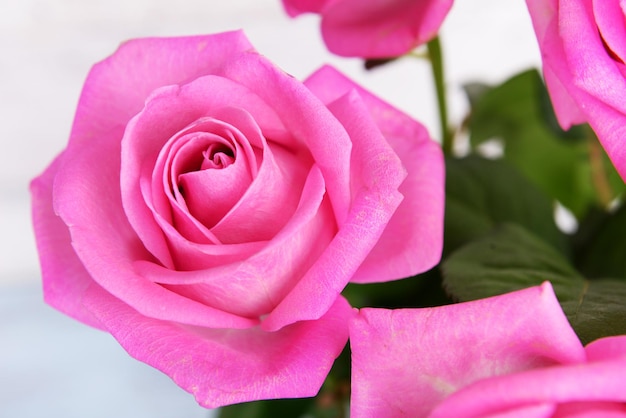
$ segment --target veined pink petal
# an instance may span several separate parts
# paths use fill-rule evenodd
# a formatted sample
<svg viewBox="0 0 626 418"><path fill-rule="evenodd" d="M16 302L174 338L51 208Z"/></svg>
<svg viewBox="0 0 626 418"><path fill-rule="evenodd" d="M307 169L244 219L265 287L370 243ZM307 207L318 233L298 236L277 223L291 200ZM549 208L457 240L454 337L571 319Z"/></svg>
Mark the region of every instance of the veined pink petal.
<svg viewBox="0 0 626 418"><path fill-rule="evenodd" d="M359 96L352 92L330 104L329 108L345 128L352 140L353 148L350 165L352 170L352 205L346 221L340 226L336 235L319 259L277 307L263 322L263 329L275 330L290 323L294 320L306 320L320 317L333 300L333 295L338 295L351 278L377 242L402 199L397 189L404 179L406 175L400 161L373 122ZM312 299L311 294L319 295Z"/></svg>
<svg viewBox="0 0 626 418"><path fill-rule="evenodd" d="M300 82L280 70L260 55L248 54L233 62L225 68L225 75L250 89L274 110L285 128L301 146L306 149L320 169L326 182L327 191L337 222L341 226L346 218L350 207L350 154L352 145L346 131L327 108ZM294 152L293 146L287 147Z"/></svg>
<svg viewBox="0 0 626 418"><path fill-rule="evenodd" d="M186 230L181 227L181 231L166 227L162 224L173 223L171 204L163 190L163 185L155 186L153 179L153 168L162 174L164 168L157 163L158 156L166 142L179 131L201 118L209 116L225 118L224 109L238 107L249 113L262 130L267 130L272 133L279 131L283 128L275 113L250 90L225 78L210 75L201 77L182 87L172 86L156 90L147 101L144 109L128 123L122 144L121 189L124 206L128 219L148 250L164 264L169 267L174 267L168 242L177 241L176 249L181 249L183 244L186 256L192 255L194 246L184 244L178 235ZM196 232L208 236L213 234L198 224ZM206 238L205 242L210 242L211 238ZM136 193L140 189L144 193Z"/></svg>
<svg viewBox="0 0 626 418"><path fill-rule="evenodd" d="M614 0L612 1L593 0L593 13L595 21L606 48L624 63L626 59L626 25L624 12L619 2Z"/></svg>
<svg viewBox="0 0 626 418"><path fill-rule="evenodd" d="M428 418L441 418L462 415L469 418L476 418L530 404L545 402L561 404L567 409L586 409L583 403L590 402L595 411L596 416L604 416L601 411L607 407L606 403L611 403L615 406L607 408L617 410L626 416L626 391L622 388L626 387L625 361L622 357L621 361L612 361L540 368L523 372L484 379L466 387L451 395L436 408ZM605 403L599 409L595 402ZM575 404L568 408L569 403Z"/></svg>
<svg viewBox="0 0 626 418"><path fill-rule="evenodd" d="M558 0L527 0L526 2L531 16L534 29L542 53L544 78L550 93L556 115L560 124L564 129L568 129L574 124L586 122L586 117L573 97L577 89L572 83L562 42L560 38L557 18Z"/></svg>
<svg viewBox="0 0 626 418"><path fill-rule="evenodd" d="M401 161L408 173L399 190L404 197L375 247L352 278L353 282L363 283L399 279L426 271L439 262L443 245L444 186L445 169L442 152L438 144L431 139L423 126L405 114L371 94L331 67L325 65L305 80L305 85L325 103L329 103L351 90L357 91L377 125Z"/></svg>
<svg viewBox="0 0 626 418"><path fill-rule="evenodd" d="M383 58L399 56L432 39L437 33L452 4L452 0L370 0L366 1L356 0L344 0L335 2L322 10L322 33L324 40L330 51L339 55L372 58Z"/></svg>
<svg viewBox="0 0 626 418"><path fill-rule="evenodd" d="M64 313L82 322L98 328L103 328L99 322L83 305L83 297L88 288L92 285L93 281L72 247L71 237L67 227L55 212L53 206L53 186L54 178L62 164L63 154L60 154L46 170L31 183L32 209L33 224L41 266L45 301L50 305Z"/></svg>
<svg viewBox="0 0 626 418"><path fill-rule="evenodd" d="M209 269L197 269L190 271L172 271L151 263L138 263L135 267L141 275L156 283L160 283L182 295L228 312L247 317L258 317L271 311L296 284L324 250L335 234L336 229L329 204L324 198L325 191L323 178L318 168L314 166L302 191L302 197L298 208L283 229L270 241L266 243L247 259L231 263L226 262ZM315 300L322 297L316 294Z"/></svg>
<svg viewBox="0 0 626 418"><path fill-rule="evenodd" d="M584 350L562 311L550 285L547 281L541 286L486 299L434 308L389 310L381 309L361 309L358 316L351 322L350 333L352 353L352 391L351 414L354 418L375 416L383 418L404 416L425 417L443 400L458 390L482 379L558 364L575 364L585 362Z"/></svg>
<svg viewBox="0 0 626 418"><path fill-rule="evenodd" d="M114 128L124 125L143 108L145 100L153 90L163 86L185 83L203 75L219 73L221 67L236 56L253 48L241 30L211 35L171 38L147 38L133 40L123 43L115 53L92 68L85 82L77 110L70 140L71 143L87 141Z"/></svg>
<svg viewBox="0 0 626 418"><path fill-rule="evenodd" d="M593 18L594 17L591 2L584 1L560 1L559 8L559 32L574 84L585 92L622 113L626 113L626 104L623 99L623 92L626 92L626 80L618 69L614 60L609 56L598 31L598 27Z"/></svg>
<svg viewBox="0 0 626 418"><path fill-rule="evenodd" d="M68 147L63 158L63 169L58 172L54 181L55 210L68 227L75 251L93 280L113 295L143 314L158 319L169 320L194 325L214 327L243 328L253 326L257 320L240 317L206 306L176 294L138 275L133 268L133 263L139 260L155 261L134 233L122 208L119 186L119 163L120 143L103 135L92 140L89 147ZM122 137L120 132L112 132L114 138Z"/></svg>
<svg viewBox="0 0 626 418"><path fill-rule="evenodd" d="M335 360L347 342L347 324L352 311L348 303L340 297L321 319L316 321L300 322L273 333L262 331L257 327L244 330L223 330L186 326L169 321L163 321L141 315L106 292L94 288L89 293L88 306L109 331L132 356L166 373L180 386L193 394L198 402L204 407L213 408L229 404L271 398L292 398L315 396Z"/></svg>

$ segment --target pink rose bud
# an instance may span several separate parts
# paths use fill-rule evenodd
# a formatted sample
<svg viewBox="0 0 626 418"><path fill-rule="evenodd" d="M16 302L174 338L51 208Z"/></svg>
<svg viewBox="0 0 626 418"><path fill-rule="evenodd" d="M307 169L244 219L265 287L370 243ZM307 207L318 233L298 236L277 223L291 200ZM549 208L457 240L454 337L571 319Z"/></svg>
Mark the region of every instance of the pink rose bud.
<svg viewBox="0 0 626 418"><path fill-rule="evenodd" d="M34 227L40 256L46 302L70 316L111 333L132 356L165 372L204 406L211 407L259 399L313 396L317 393L332 364L346 344L352 309L340 293L348 282L386 281L406 277L429 269L438 262L442 250L444 168L441 150L420 124L371 95L330 67L322 68L303 84L282 71L256 52L241 31L195 37L138 39L123 44L113 55L93 67L84 84L68 146L32 185Z"/></svg>
<svg viewBox="0 0 626 418"><path fill-rule="evenodd" d="M560 125L566 130L573 124L589 122L622 178L626 180L626 149L624 143L626 136L626 47L626 3L618 0L526 0L542 55L544 76Z"/></svg>
<svg viewBox="0 0 626 418"><path fill-rule="evenodd" d="M321 14L321 30L324 41L330 51L341 56L371 58L386 58L400 56L435 37L453 2L453 0L288 0L283 0L283 4L288 14L293 17L306 12Z"/></svg>
<svg viewBox="0 0 626 418"><path fill-rule="evenodd" d="M383 309L364 309L352 320L350 331L352 354L352 385L351 418L369 417L386 418L396 417L463 418L504 417L626 417L626 336L602 338L584 348L570 326L555 296L550 283L486 299L434 308L389 310Z"/></svg>

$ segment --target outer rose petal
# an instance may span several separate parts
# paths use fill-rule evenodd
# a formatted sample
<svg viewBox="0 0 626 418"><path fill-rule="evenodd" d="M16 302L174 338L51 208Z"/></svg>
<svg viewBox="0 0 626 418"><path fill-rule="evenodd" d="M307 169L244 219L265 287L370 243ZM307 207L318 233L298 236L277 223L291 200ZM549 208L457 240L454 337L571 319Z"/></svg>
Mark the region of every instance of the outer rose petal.
<svg viewBox="0 0 626 418"><path fill-rule="evenodd" d="M91 285L93 281L77 256L71 244L71 238L66 226L55 212L52 206L52 185L63 157L61 153L44 173L31 183L33 227L34 226L41 267L44 290L44 297L47 303L68 315L82 322L98 328L103 328L99 321L82 305L84 294Z"/></svg>
<svg viewBox="0 0 626 418"><path fill-rule="evenodd" d="M541 286L477 301L434 308L390 310L380 309L361 309L359 315L351 322L350 331L352 354L352 390L351 413L354 418L371 417L427 416L433 408L450 394L485 377L503 375L556 364L582 363L585 358L584 350L562 311L549 283L545 283Z"/></svg>
<svg viewBox="0 0 626 418"><path fill-rule="evenodd" d="M355 56L367 58L382 58L399 56L432 39L437 33L452 4L452 0L340 0L332 3L322 10L322 34L329 51L344 56Z"/></svg>
<svg viewBox="0 0 626 418"><path fill-rule="evenodd" d="M327 5L340 0L283 0L283 5L289 16L294 17L307 12L320 13Z"/></svg>
<svg viewBox="0 0 626 418"><path fill-rule="evenodd" d="M399 190L404 197L375 247L350 281L361 283L392 280L406 277L426 271L439 262L443 246L444 190L445 167L441 147L430 138L425 128L419 123L362 88L332 67L324 66L305 80L305 85L325 103L329 103L352 90L358 92L377 125L395 152L400 158L408 174Z"/></svg>
<svg viewBox="0 0 626 418"><path fill-rule="evenodd" d="M556 367L546 367L514 374L484 379L466 387L453 394L441 403L428 418L443 418L461 415L468 418L478 418L505 411L510 411L520 406L545 403L562 404L565 410L585 409L585 403L590 401L595 416L604 416L601 411L605 408L621 411L622 416L626 415L626 393L624 389L626 385L626 359L622 358L621 361L605 361ZM614 405L595 405L594 402L605 402ZM572 413L572 416L580 416Z"/></svg>
<svg viewBox="0 0 626 418"><path fill-rule="evenodd" d="M244 330L226 330L188 327L143 316L99 288L94 286L88 294L87 304L106 328L132 356L166 373L182 388L192 393L202 406L210 408L247 401L272 398L312 397L318 392L336 357L340 354L347 340L347 323L353 312L346 300L340 297L321 319L314 321L299 322L277 332L269 333L256 328Z"/></svg>
<svg viewBox="0 0 626 418"><path fill-rule="evenodd" d="M626 89L625 67L623 63L624 43L620 34L624 32L624 19L605 15L623 13L623 9L615 3L619 0L596 2L585 0L526 0L542 54L545 79L561 126L566 129L573 124L587 122L591 125L622 178L626 178L626 149L623 139L626 134L626 107L623 100Z"/></svg>

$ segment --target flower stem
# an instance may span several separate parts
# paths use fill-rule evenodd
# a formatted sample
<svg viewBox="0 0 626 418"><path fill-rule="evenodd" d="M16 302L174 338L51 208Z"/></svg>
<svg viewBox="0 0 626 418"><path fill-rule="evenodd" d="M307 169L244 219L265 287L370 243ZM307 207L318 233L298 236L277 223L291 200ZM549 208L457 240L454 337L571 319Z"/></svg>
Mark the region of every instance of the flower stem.
<svg viewBox="0 0 626 418"><path fill-rule="evenodd" d="M591 128L587 126L587 134L592 181L596 192L596 195L600 204L605 210L609 208L614 195L613 191L608 179L603 156L604 152L595 134Z"/></svg>
<svg viewBox="0 0 626 418"><path fill-rule="evenodd" d="M453 143L453 137L452 132L448 123L447 105L445 87L443 68L443 62L439 37L437 36L427 43L428 54L435 84L438 105L441 134L442 147L444 154L448 156L452 155Z"/></svg>

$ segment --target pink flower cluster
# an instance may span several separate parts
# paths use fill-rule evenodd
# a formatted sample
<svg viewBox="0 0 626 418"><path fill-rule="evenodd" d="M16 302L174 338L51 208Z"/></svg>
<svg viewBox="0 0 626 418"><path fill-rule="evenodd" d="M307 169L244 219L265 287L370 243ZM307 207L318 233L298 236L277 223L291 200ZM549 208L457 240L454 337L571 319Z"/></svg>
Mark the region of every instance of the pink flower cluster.
<svg viewBox="0 0 626 418"><path fill-rule="evenodd" d="M85 82L68 146L32 184L33 216L47 302L76 319L111 333L131 355L165 372L207 408L260 399L313 396L318 392L334 361L350 337L353 363L351 412L353 417L626 417L626 336L603 338L583 347L565 317L549 284L479 301L425 309L353 309L341 294L347 284L395 280L426 271L439 262L443 244L444 168L441 150L421 125L330 67L323 67L301 83L258 54L241 31L194 37L137 39L124 44L110 57L94 66ZM616 0L527 0L545 62L545 77L562 126L589 121L622 175L626 179L626 45L625 2ZM283 0L291 16L306 12L320 13L323 38L331 51L341 55L374 58L400 56L435 36L453 0Z"/></svg>

